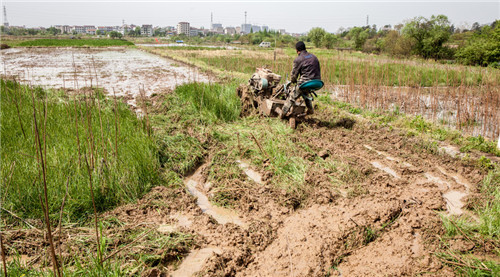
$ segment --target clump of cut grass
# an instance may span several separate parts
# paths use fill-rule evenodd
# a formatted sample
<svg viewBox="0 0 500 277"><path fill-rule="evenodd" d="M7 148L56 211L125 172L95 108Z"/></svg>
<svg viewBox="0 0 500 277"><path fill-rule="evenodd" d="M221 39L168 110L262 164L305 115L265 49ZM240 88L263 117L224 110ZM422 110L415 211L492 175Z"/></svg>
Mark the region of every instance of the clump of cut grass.
<svg viewBox="0 0 500 277"><path fill-rule="evenodd" d="M207 153L208 144L211 140L211 131L214 125L238 120L240 111L240 101L236 93L236 84L225 85L192 83L177 87L174 93L166 96L161 106L152 112L152 125L155 130L154 137L159 148L160 162L164 168L170 169L181 175L185 175L196 167ZM174 176L170 176L174 180Z"/></svg>
<svg viewBox="0 0 500 277"><path fill-rule="evenodd" d="M89 192L89 168L91 172L97 212L101 212L122 203L130 202L142 196L152 187L160 183L159 167L156 147L141 128L141 123L133 112L124 104L113 105L111 100L100 98L101 110L95 105L96 97L103 97L98 93L94 94L90 91L71 97L67 95L37 88L33 88L35 96L35 108L38 120L44 122L40 137L47 142L43 152L46 160L49 208L51 219L58 218L63 199L67 198L64 208L64 219L74 221L85 219L93 212L91 196ZM36 155L33 116L30 93L31 88L11 81L1 80L1 138L2 176L9 176L9 180L2 190L1 199L3 207L14 212L22 218L42 218L42 208L40 207L41 183ZM116 122L118 126L118 133L114 127ZM69 192L65 198L67 186Z"/></svg>

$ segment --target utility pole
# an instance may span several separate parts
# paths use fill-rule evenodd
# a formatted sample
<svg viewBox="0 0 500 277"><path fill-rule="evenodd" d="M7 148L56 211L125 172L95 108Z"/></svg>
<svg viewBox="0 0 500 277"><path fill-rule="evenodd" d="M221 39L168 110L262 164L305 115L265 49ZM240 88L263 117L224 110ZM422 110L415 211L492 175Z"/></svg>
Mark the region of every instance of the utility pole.
<svg viewBox="0 0 500 277"><path fill-rule="evenodd" d="M366 20L366 26L369 26L369 15L367 15Z"/></svg>
<svg viewBox="0 0 500 277"><path fill-rule="evenodd" d="M245 26L247 23L247 11L245 11Z"/></svg>
<svg viewBox="0 0 500 277"><path fill-rule="evenodd" d="M8 21L7 20L7 14L5 4L3 7L3 13L4 17L3 26L8 27L9 25Z"/></svg>
<svg viewBox="0 0 500 277"><path fill-rule="evenodd" d="M212 31L213 27L213 12L211 12L211 21L210 28Z"/></svg>

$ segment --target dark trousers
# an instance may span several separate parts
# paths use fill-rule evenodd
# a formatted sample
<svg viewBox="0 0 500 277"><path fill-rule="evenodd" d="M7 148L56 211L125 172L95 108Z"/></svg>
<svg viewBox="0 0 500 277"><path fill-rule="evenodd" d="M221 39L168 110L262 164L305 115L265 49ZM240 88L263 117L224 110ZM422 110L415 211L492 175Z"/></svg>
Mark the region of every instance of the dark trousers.
<svg viewBox="0 0 500 277"><path fill-rule="evenodd" d="M290 108L295 104L299 97L303 97L305 101L306 106L309 111L313 111L312 98L311 96L310 98L310 93L307 91L303 91L296 87L288 96L286 100L282 110L282 114L285 115L289 112Z"/></svg>

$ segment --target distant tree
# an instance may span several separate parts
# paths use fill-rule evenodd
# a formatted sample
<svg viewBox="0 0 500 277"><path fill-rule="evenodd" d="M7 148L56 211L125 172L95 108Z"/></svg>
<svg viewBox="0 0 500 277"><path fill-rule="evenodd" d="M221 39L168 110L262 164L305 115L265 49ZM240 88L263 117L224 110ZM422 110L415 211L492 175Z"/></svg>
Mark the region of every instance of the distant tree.
<svg viewBox="0 0 500 277"><path fill-rule="evenodd" d="M61 33L61 30L58 29L54 27L49 27L46 31L47 33L52 35L56 35Z"/></svg>
<svg viewBox="0 0 500 277"><path fill-rule="evenodd" d="M350 39L354 41L354 45L356 50L362 50L364 45L366 41L370 36L370 30L369 28L365 29L361 27L355 27L350 30L348 35L347 35Z"/></svg>
<svg viewBox="0 0 500 277"><path fill-rule="evenodd" d="M471 29L472 31L476 31L480 30L481 26L478 22L474 22Z"/></svg>
<svg viewBox="0 0 500 277"><path fill-rule="evenodd" d="M327 33L323 28L316 27L316 28L311 29L308 34L308 38L316 47L320 47L324 37Z"/></svg>
<svg viewBox="0 0 500 277"><path fill-rule="evenodd" d="M137 25L135 29L134 33L135 31L135 36L140 36L141 34L141 28L138 26Z"/></svg>
<svg viewBox="0 0 500 277"><path fill-rule="evenodd" d="M449 39L451 34L450 31L450 23L447 17L443 15L433 16L429 19L422 17L417 17L407 23L402 31L405 36L415 40L415 45L413 49L414 53L423 57L424 58L435 58L433 59L443 58L450 55L449 54L450 49L443 46Z"/></svg>
<svg viewBox="0 0 500 277"><path fill-rule="evenodd" d="M159 28L157 29L155 29L154 32L154 36L159 36L163 37L166 36L166 30Z"/></svg>
<svg viewBox="0 0 500 277"><path fill-rule="evenodd" d="M117 39L121 39L122 38L122 34L116 31L113 31L109 33L109 36L114 39L119 38Z"/></svg>
<svg viewBox="0 0 500 277"><path fill-rule="evenodd" d="M403 24L398 24L394 26L394 30L399 31L397 32L401 31L404 26Z"/></svg>
<svg viewBox="0 0 500 277"><path fill-rule="evenodd" d="M337 41L338 41L338 39L336 35L330 33L326 33L323 37L322 41L322 45L326 47L328 49L332 49Z"/></svg>
<svg viewBox="0 0 500 277"><path fill-rule="evenodd" d="M481 32L475 32L467 41L463 47L460 47L455 55L456 59L460 62L467 65L493 66L494 67L500 68L500 24L494 24L495 28L488 26L482 27Z"/></svg>

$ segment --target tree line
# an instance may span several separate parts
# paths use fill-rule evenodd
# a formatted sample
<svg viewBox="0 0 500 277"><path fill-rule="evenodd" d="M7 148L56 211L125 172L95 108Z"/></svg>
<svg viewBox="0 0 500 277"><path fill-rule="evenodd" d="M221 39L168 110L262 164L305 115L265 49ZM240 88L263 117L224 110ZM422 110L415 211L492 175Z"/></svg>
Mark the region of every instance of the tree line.
<svg viewBox="0 0 500 277"><path fill-rule="evenodd" d="M375 25L371 26L355 27L333 34L327 32L322 28L313 28L304 39L318 47L330 48L348 48L369 53L383 53L392 56L402 57L419 56L426 59L445 60L452 60L467 65L490 66L500 68L500 20L482 26L475 22L470 30L460 30L455 28L443 14L427 18L420 16L392 28L389 24L378 30Z"/></svg>

